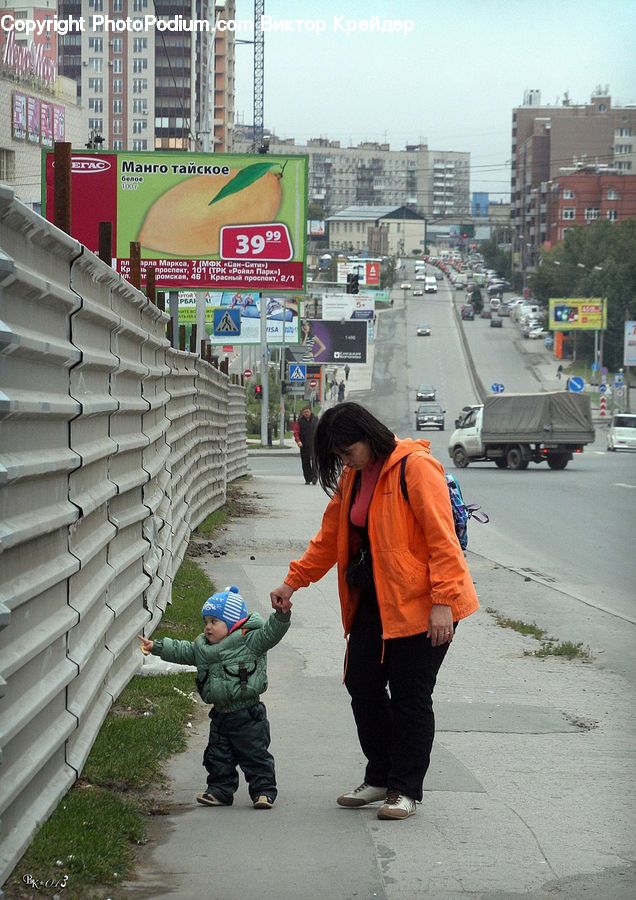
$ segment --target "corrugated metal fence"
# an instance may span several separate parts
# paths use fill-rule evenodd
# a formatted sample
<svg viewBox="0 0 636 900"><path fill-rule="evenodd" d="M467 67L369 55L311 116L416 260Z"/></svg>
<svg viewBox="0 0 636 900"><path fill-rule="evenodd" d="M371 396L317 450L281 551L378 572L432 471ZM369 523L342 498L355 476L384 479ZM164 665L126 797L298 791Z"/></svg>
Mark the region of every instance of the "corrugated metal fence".
<svg viewBox="0 0 636 900"><path fill-rule="evenodd" d="M110 705L140 665L134 635L153 630L170 600L172 580L183 558L193 528L225 502L227 483L247 473L244 389L197 355L172 349L165 337L167 315L77 242L16 201L11 190L0 185L0 846L0 884L8 876L38 823L47 817L79 774Z"/></svg>

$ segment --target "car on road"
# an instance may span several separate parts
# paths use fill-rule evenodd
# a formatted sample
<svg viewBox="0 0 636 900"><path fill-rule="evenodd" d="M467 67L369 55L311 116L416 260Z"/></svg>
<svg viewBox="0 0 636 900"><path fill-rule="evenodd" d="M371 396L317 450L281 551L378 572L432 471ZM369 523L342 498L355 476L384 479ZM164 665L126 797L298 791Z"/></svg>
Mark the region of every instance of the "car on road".
<svg viewBox="0 0 636 900"><path fill-rule="evenodd" d="M486 319L490 319L492 316L492 312L490 308L488 307L483 307L480 313L480 318Z"/></svg>
<svg viewBox="0 0 636 900"><path fill-rule="evenodd" d="M418 288L413 290L412 295L414 297L420 297L424 296L424 292L423 290Z"/></svg>
<svg viewBox="0 0 636 900"><path fill-rule="evenodd" d="M421 384L416 391L416 401L434 401L436 398L436 389L433 385L429 384Z"/></svg>
<svg viewBox="0 0 636 900"><path fill-rule="evenodd" d="M443 273L438 269L437 269L434 274L435 280L439 281L443 280Z"/></svg>
<svg viewBox="0 0 636 900"><path fill-rule="evenodd" d="M434 276L428 276L428 274L425 278L425 285L424 289L426 293L437 293L437 281Z"/></svg>
<svg viewBox="0 0 636 900"><path fill-rule="evenodd" d="M418 281L425 281L426 277L425 273L421 272L418 272L415 276L415 280Z"/></svg>
<svg viewBox="0 0 636 900"><path fill-rule="evenodd" d="M474 320L474 308L469 304L465 304L461 306L460 315L462 320Z"/></svg>
<svg viewBox="0 0 636 900"><path fill-rule="evenodd" d="M445 411L438 402L428 402L420 405L415 413L415 427L418 432L423 428L428 427L434 427L441 431L444 431L445 423Z"/></svg>
<svg viewBox="0 0 636 900"><path fill-rule="evenodd" d="M416 332L417 336L431 336L431 330L430 326L426 325L421 325L417 327Z"/></svg>
<svg viewBox="0 0 636 900"><path fill-rule="evenodd" d="M492 316L490 322L490 328L501 328L503 324L503 319L499 316Z"/></svg>
<svg viewBox="0 0 636 900"><path fill-rule="evenodd" d="M622 413L613 415L608 431L607 438L607 450L613 452L622 449L629 449L636 450L636 414L628 414Z"/></svg>
<svg viewBox="0 0 636 900"><path fill-rule="evenodd" d="M407 282L404 282L400 284L400 289L411 289L411 284Z"/></svg>

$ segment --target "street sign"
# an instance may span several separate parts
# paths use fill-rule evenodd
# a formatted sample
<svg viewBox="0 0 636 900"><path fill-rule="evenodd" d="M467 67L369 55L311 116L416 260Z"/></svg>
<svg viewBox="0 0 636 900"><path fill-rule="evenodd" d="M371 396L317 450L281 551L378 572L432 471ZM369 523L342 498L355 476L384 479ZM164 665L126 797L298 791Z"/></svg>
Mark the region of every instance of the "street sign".
<svg viewBox="0 0 636 900"><path fill-rule="evenodd" d="M316 387L318 383L317 380L313 379L309 382L309 386L312 388L314 388Z"/></svg>
<svg viewBox="0 0 636 900"><path fill-rule="evenodd" d="M289 371L288 380L291 382L305 382L307 377L307 366L303 364L294 363L289 365Z"/></svg>
<svg viewBox="0 0 636 900"><path fill-rule="evenodd" d="M504 385L500 383L493 383L491 386L491 391L494 393L500 393L504 392Z"/></svg>
<svg viewBox="0 0 636 900"><path fill-rule="evenodd" d="M608 388L607 384L603 383L599 386L599 393L604 394L607 392Z"/></svg>
<svg viewBox="0 0 636 900"><path fill-rule="evenodd" d="M585 384L584 379L578 376L573 376L569 378L566 386L568 391L576 393L584 391Z"/></svg>
<svg viewBox="0 0 636 900"><path fill-rule="evenodd" d="M248 368L246 368L243 373L244 378L249 378L251 377L253 373L252 369Z"/></svg>
<svg viewBox="0 0 636 900"><path fill-rule="evenodd" d="M225 309L221 308L214 310L213 327L214 325L214 336L218 337L231 336L239 336L241 332L241 326L240 309Z"/></svg>
<svg viewBox="0 0 636 900"><path fill-rule="evenodd" d="M608 369L607 367L603 366L601 369L602 376L603 375L607 375L609 370Z"/></svg>
<svg viewBox="0 0 636 900"><path fill-rule="evenodd" d="M595 372L599 370L599 365L597 362L593 362L591 365L591 369L594 373Z"/></svg>
<svg viewBox="0 0 636 900"><path fill-rule="evenodd" d="M620 386L624 384L624 373L622 372L616 372L614 375L614 386L616 387Z"/></svg>

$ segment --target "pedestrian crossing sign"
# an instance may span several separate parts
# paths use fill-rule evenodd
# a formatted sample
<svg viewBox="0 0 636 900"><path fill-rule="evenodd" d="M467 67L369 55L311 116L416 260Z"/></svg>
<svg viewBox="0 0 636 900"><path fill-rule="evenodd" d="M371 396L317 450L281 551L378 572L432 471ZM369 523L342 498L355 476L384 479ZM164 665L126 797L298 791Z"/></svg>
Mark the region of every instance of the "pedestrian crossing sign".
<svg viewBox="0 0 636 900"><path fill-rule="evenodd" d="M215 309L213 322L214 330L214 336L222 337L225 336L238 336L241 332L240 310L236 309Z"/></svg>
<svg viewBox="0 0 636 900"><path fill-rule="evenodd" d="M306 381L307 375L307 366L302 364L295 363L289 365L289 376L288 380L291 382L302 382Z"/></svg>

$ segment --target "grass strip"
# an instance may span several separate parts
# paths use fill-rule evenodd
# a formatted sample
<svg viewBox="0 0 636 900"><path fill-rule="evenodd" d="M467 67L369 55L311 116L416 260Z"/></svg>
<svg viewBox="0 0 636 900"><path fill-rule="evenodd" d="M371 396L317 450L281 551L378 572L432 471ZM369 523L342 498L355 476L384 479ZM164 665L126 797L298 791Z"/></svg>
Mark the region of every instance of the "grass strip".
<svg viewBox="0 0 636 900"><path fill-rule="evenodd" d="M547 632L534 623L528 623L518 620L505 617L492 608L487 608L486 611L493 616L500 627L512 629L523 635L531 636L538 640L546 639Z"/></svg>
<svg viewBox="0 0 636 900"><path fill-rule="evenodd" d="M582 642L576 643L568 641L553 643L544 641L539 649L532 651L525 651L525 655L531 655L542 658L550 656L563 657L570 660L575 659L579 659L583 662L593 662L593 655L589 646L584 646Z"/></svg>

